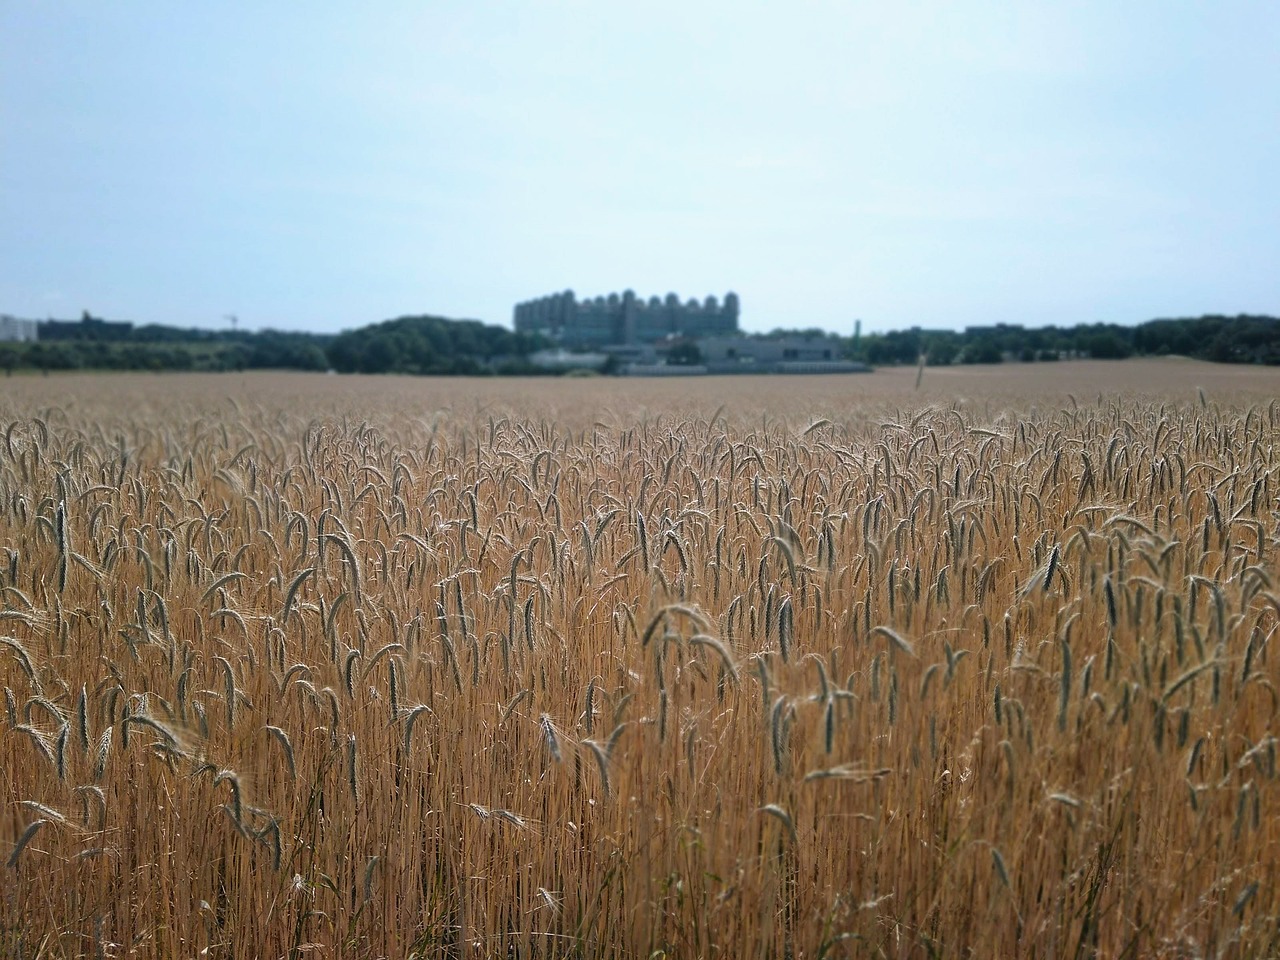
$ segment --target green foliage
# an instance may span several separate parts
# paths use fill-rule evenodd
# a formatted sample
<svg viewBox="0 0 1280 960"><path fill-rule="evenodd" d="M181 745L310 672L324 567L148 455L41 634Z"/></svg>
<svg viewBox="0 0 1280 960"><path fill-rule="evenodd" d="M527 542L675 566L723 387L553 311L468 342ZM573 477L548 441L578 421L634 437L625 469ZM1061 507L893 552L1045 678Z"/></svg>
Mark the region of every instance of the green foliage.
<svg viewBox="0 0 1280 960"><path fill-rule="evenodd" d="M329 361L325 351L315 337L307 334L289 333L267 330L256 335L248 345L249 349L246 366L250 368L280 368L310 371L321 371L329 368Z"/></svg>
<svg viewBox="0 0 1280 960"><path fill-rule="evenodd" d="M913 364L917 362L922 350L922 331L917 326L904 331L892 331L882 334L871 334L862 338L862 359L873 365L904 364Z"/></svg>
<svg viewBox="0 0 1280 960"><path fill-rule="evenodd" d="M965 346L960 354L961 361L968 364L985 364L1002 363L1004 356L1000 341L993 337L979 336L971 339Z"/></svg>
<svg viewBox="0 0 1280 960"><path fill-rule="evenodd" d="M431 316L407 316L340 334L328 347L327 354L331 367L340 372L478 375L492 372L495 367L509 367L512 361L525 361L529 354L545 345L542 338L475 321L457 321Z"/></svg>
<svg viewBox="0 0 1280 960"><path fill-rule="evenodd" d="M1280 318L1242 315L1236 317L1208 316L1192 319L1157 319L1132 327L1113 324L1082 324L1071 327L1025 328L1019 325L999 324L987 327L970 327L962 332L918 328L863 335L855 346L850 340L847 355L877 365L916 364L922 354L931 366L955 363L1042 362L1070 358L1120 359L1132 356L1181 355L1218 362L1280 364Z"/></svg>
<svg viewBox="0 0 1280 960"><path fill-rule="evenodd" d="M703 362L703 355L696 341L691 339L681 339L672 344L667 353L667 362L673 365L682 366L695 366Z"/></svg>
<svg viewBox="0 0 1280 960"><path fill-rule="evenodd" d="M77 322L41 322L38 342L0 343L0 368L52 370L93 369L116 370L230 371L251 369L338 370L346 372L391 372L448 374L524 374L540 372L529 365L528 354L546 345L544 339L473 321L454 321L436 317L404 317L334 336L272 330L252 331L186 329L167 326L106 322L87 315Z"/></svg>

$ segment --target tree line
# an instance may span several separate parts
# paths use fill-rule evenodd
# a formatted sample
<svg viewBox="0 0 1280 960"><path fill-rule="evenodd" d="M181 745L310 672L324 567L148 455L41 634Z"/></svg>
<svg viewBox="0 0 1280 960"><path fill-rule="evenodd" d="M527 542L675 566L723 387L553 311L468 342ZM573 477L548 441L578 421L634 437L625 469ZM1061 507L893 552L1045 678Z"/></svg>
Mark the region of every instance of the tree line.
<svg viewBox="0 0 1280 960"><path fill-rule="evenodd" d="M458 321L432 316L406 316L335 335L277 331L214 331L157 325L105 324L86 314L80 323L40 324L36 342L0 342L0 366L6 370L27 369L54 371L85 369L136 371L198 371L221 372L259 369L448 375L538 372L529 362L529 354L548 345L542 338L513 332L504 327L468 320Z"/></svg>
<svg viewBox="0 0 1280 960"><path fill-rule="evenodd" d="M80 323L57 323L34 342L0 342L0 368L51 370L230 371L260 369L444 375L532 374L546 372L531 364L530 355L551 345L545 338L474 320L455 320L429 315L405 316L334 335L278 331L205 330L99 321L86 314ZM771 335L812 332L833 340L838 355L875 365L912 364L946 365L965 363L1042 362L1081 358L1118 359L1134 356L1183 355L1216 362L1280 364L1280 318L1251 315L1210 315L1197 318L1159 319L1132 326L1100 323L1032 328L1008 324L953 330L908 329L847 338L818 331L774 331Z"/></svg>
<svg viewBox="0 0 1280 960"><path fill-rule="evenodd" d="M847 354L873 365L916 364L922 357L929 366L964 363L1038 362L1080 358L1119 359L1136 356L1182 355L1215 362L1280 364L1280 318L1242 314L1237 316L1208 315L1197 318L1159 319L1132 326L1096 323L1064 327L1027 328L1010 324L968 328L963 331L913 329L869 334L850 342Z"/></svg>

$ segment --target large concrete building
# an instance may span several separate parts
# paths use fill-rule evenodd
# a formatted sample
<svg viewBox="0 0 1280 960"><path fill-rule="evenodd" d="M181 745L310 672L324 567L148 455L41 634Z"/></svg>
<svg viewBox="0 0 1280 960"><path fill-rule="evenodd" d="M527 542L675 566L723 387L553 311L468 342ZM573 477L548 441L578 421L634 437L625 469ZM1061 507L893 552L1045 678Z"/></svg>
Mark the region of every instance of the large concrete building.
<svg viewBox="0 0 1280 960"><path fill-rule="evenodd" d="M730 335L738 333L739 303L738 296L730 291L721 303L712 295L704 301L693 299L683 303L673 292L663 299L653 296L646 301L629 290L579 301L571 290L518 304L514 312L514 325L517 332L541 333L568 347L576 348L655 343L671 337L697 338Z"/></svg>

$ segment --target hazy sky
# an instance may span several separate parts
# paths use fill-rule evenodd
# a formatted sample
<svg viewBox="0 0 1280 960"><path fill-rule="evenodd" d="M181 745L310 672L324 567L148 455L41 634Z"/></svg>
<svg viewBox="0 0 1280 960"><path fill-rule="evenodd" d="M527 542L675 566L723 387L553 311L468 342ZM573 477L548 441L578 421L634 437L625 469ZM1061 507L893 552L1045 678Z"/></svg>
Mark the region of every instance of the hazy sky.
<svg viewBox="0 0 1280 960"><path fill-rule="evenodd" d="M29 317L95 316L212 327L234 312L245 326L334 331L413 312L510 323L513 303L550 292L741 295L743 327L818 326L845 332L861 317L865 330L1007 322L1038 324L1280 310L1280 2L1153 2L613 2L151 3L0 1L0 312Z"/></svg>

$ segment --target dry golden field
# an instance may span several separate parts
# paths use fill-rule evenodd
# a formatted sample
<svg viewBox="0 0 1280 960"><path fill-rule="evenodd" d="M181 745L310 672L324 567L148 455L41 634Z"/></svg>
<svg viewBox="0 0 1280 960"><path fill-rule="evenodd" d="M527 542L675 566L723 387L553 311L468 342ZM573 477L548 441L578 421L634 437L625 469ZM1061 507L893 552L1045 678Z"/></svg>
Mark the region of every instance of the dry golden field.
<svg viewBox="0 0 1280 960"><path fill-rule="evenodd" d="M1280 620L1280 372L1169 360L930 370L826 378L492 381L280 375L12 377L0 383L0 957L620 957L1259 957L1280 955L1279 659L1269 649Z"/></svg>

